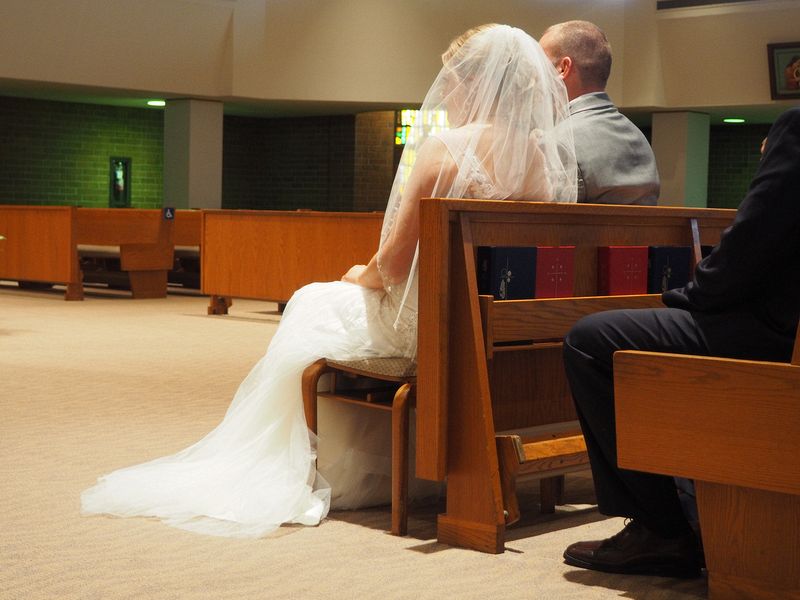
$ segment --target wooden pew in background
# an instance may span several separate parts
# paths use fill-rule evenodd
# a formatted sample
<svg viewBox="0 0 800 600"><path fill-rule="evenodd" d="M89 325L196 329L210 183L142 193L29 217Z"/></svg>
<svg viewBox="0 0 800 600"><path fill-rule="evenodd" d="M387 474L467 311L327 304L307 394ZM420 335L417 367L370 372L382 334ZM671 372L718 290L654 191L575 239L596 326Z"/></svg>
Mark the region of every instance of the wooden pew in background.
<svg viewBox="0 0 800 600"><path fill-rule="evenodd" d="M133 298L165 297L167 288L167 271L173 267L173 247L178 241L189 246L200 246L200 214L192 211L178 211L174 220L167 220L160 209L111 209L77 208L70 206L27 206L1 205L0 210L0 232L7 238L0 249L0 278L25 282L66 284L65 298L70 301L83 299L83 277L80 269L79 251L119 257L122 271L128 272Z"/></svg>
<svg viewBox="0 0 800 600"><path fill-rule="evenodd" d="M0 233L7 238L0 243L0 278L22 282L55 283L66 285L65 299L70 300L83 299L81 278L76 249L75 213L77 209L71 206L42 206L0 205Z"/></svg>
<svg viewBox="0 0 800 600"><path fill-rule="evenodd" d="M297 289L311 282L338 280L351 265L368 263L378 246L384 214L302 211L203 210L202 215L202 261L201 270L202 292L211 296L208 314L226 314L232 297L270 300L285 303Z"/></svg>
<svg viewBox="0 0 800 600"><path fill-rule="evenodd" d="M159 298L167 296L167 273L173 266L174 220L165 219L160 209L134 209L78 208L76 214L75 233L79 251L91 252L93 248L111 247L112 252L119 252L121 270L128 273L131 290L133 298Z"/></svg>
<svg viewBox="0 0 800 600"><path fill-rule="evenodd" d="M615 353L614 364L618 460L620 467L694 479L709 581L709 597L724 599L800 599L800 403L800 335L798 331L791 364L629 351Z"/></svg>
<svg viewBox="0 0 800 600"><path fill-rule="evenodd" d="M201 232L202 220L201 210L177 210L175 214L174 231L174 262L172 270L168 274L168 282L172 284L179 284L187 288L200 289Z"/></svg>
<svg viewBox="0 0 800 600"><path fill-rule="evenodd" d="M416 470L419 477L447 481L447 509L438 519L438 541L495 553L504 551L506 520L496 442L496 433L509 430L538 435L574 426L576 417L564 374L559 341L580 316L599 310L657 305L658 295L597 297L597 247L608 245L691 245L698 260L701 244L714 244L733 219L734 210L600 205L573 205L467 200L423 199L421 206ZM539 246L575 245L575 298L485 302L483 317L476 282L475 250L478 246ZM487 331L497 340L506 335L531 342L513 351L487 342ZM553 473L558 474L558 456L552 456ZM565 457L574 456L574 448L565 451Z"/></svg>

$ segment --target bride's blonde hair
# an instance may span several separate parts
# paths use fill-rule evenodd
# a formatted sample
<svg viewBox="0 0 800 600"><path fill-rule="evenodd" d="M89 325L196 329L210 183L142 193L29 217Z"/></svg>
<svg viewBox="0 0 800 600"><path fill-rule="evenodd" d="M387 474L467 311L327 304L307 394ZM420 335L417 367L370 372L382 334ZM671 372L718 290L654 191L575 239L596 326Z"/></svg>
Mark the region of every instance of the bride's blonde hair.
<svg viewBox="0 0 800 600"><path fill-rule="evenodd" d="M495 23L489 23L474 27L469 29L452 40L448 48L442 55L442 63L445 64L458 52L471 37L483 31L500 26Z"/></svg>

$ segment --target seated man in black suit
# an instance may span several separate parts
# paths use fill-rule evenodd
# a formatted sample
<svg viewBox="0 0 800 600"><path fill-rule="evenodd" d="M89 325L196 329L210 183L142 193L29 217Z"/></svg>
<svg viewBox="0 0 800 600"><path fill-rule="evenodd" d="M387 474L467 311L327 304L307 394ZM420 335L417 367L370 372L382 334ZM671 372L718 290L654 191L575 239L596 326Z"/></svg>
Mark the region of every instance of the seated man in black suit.
<svg viewBox="0 0 800 600"><path fill-rule="evenodd" d="M588 449L600 513L630 518L623 531L605 540L574 543L564 551L566 564L608 572L682 576L698 575L703 562L701 547L682 510L673 478L622 469L617 467L612 357L615 350L642 350L785 362L790 359L800 311L800 194L797 183L800 176L800 108L792 108L779 117L769 132L763 159L731 227L724 232L719 245L696 268L693 280L686 287L665 292L662 299L667 308L600 312L578 321L563 343L565 366ZM664 401L669 402L669 390L664 390Z"/></svg>

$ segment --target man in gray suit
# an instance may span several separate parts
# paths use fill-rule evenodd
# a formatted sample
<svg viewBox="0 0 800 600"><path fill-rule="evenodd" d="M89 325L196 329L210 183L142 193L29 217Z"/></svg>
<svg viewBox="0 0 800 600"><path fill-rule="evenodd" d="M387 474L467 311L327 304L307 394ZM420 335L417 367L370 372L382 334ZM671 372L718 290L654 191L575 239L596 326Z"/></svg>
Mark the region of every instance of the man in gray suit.
<svg viewBox="0 0 800 600"><path fill-rule="evenodd" d="M655 205L659 194L660 184L653 152L642 132L619 111L605 92L612 62L611 47L603 31L588 21L569 21L549 27L540 38L540 45L551 60L564 81L568 94L579 173L578 190L578 202Z"/></svg>

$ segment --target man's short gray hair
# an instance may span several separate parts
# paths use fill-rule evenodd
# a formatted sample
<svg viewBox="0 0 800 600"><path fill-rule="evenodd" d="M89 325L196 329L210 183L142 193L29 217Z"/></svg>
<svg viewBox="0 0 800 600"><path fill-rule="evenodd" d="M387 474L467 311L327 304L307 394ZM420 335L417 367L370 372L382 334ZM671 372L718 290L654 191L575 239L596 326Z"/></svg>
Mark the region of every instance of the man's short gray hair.
<svg viewBox="0 0 800 600"><path fill-rule="evenodd" d="M570 57L581 76L584 85L598 87L604 89L610 74L612 60L611 47L605 34L599 27L588 21L573 20L553 25L542 34L552 36L553 49L557 54L558 60L566 56Z"/></svg>

